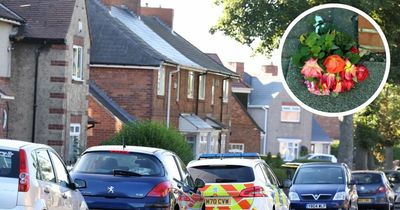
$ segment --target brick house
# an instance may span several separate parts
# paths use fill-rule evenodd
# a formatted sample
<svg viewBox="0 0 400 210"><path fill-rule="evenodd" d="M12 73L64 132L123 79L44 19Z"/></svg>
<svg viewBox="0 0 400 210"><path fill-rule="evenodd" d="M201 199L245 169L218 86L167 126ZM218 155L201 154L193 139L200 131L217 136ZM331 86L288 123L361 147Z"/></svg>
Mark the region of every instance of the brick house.
<svg viewBox="0 0 400 210"><path fill-rule="evenodd" d="M15 94L11 91L10 87L11 65L11 47L12 43L10 38L13 34L24 21L21 17L12 11L4 5L0 3L0 138L8 138L8 123L9 105L9 101L15 99Z"/></svg>
<svg viewBox="0 0 400 210"><path fill-rule="evenodd" d="M261 153L266 154L269 152L275 156L279 152L284 160L289 161L298 158L302 147L307 148L308 153L330 153L330 147L332 140L313 118L313 114L303 109L293 101L283 88L282 84L277 76L277 66L271 65L262 66L262 70L252 75L244 73L243 79L253 89L250 94L249 100L248 111L261 128L264 128L266 133L263 137L261 147Z"/></svg>
<svg viewBox="0 0 400 210"><path fill-rule="evenodd" d="M87 103L88 88L87 81L89 77L89 58L90 42L85 0L43 0L39 1L21 0L0 0L6 6L23 18L24 22L12 36L11 77L10 81L11 87L15 94L15 100L10 102L9 111L9 138L46 144L52 146L63 156L66 161L75 161L80 149L86 147Z"/></svg>
<svg viewBox="0 0 400 210"><path fill-rule="evenodd" d="M136 119L158 121L175 128L182 132L191 145L195 154L224 151L229 139L231 118L230 87L233 80L238 78L237 74L214 61L178 34L168 25L155 15L173 18L173 15L163 16L163 8L153 8L151 14L156 16L139 16L140 9L130 1L89 0L88 13L92 36L92 40L90 72L92 84L100 89L125 112ZM93 145L103 141L121 129L113 122L107 135L100 133L96 127L100 128L103 122L98 120L104 117L90 114L95 109L90 101L89 106L89 115L98 123L89 138L89 145ZM173 19L163 20L172 24ZM93 93L88 101L94 100ZM102 105L103 109L107 109L107 106Z"/></svg>

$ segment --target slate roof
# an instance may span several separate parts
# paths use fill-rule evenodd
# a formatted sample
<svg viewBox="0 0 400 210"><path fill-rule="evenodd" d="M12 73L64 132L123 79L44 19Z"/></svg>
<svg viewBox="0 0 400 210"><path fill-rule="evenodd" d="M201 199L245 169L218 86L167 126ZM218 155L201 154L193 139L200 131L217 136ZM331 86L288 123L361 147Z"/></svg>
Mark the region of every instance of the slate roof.
<svg viewBox="0 0 400 210"><path fill-rule="evenodd" d="M168 58L160 54L148 45L139 37L119 21L110 15L108 8L103 5L97 0L89 0L88 6L88 12L89 26L91 30L91 38L92 40L90 60L91 64L127 65L148 66L160 66L164 60L167 60Z"/></svg>
<svg viewBox="0 0 400 210"><path fill-rule="evenodd" d="M235 94L232 94L232 95L239 104L241 108L248 117L249 117L253 124L254 125L258 128L257 129L263 133L265 133L264 128L263 130L260 126L254 119L250 114L244 105L243 105Z"/></svg>
<svg viewBox="0 0 400 210"><path fill-rule="evenodd" d="M314 118L312 118L312 134L311 141L320 142L332 142L332 140L324 130Z"/></svg>
<svg viewBox="0 0 400 210"><path fill-rule="evenodd" d="M14 12L1 3L0 4L0 17L6 19L15 21L20 22L24 22L24 19Z"/></svg>
<svg viewBox="0 0 400 210"><path fill-rule="evenodd" d="M280 92L283 91L283 86L282 84L277 77L273 77L266 74L258 75L257 77L249 75L246 72L243 78L246 83L250 85L253 89L251 93L250 92L249 103L251 105L269 105L272 103L273 99L277 97Z"/></svg>
<svg viewBox="0 0 400 210"><path fill-rule="evenodd" d="M222 65L223 65L222 61L221 60L218 55L219 54L213 53L206 53L207 57L208 56L216 62Z"/></svg>
<svg viewBox="0 0 400 210"><path fill-rule="evenodd" d="M222 65L217 62L204 53L173 30L156 17L141 17L144 23L149 27L156 33L185 56L208 70L215 72L237 77L239 76L234 72Z"/></svg>
<svg viewBox="0 0 400 210"><path fill-rule="evenodd" d="M203 120L201 118L194 114L180 114L180 116L188 122L195 127L200 130L209 129L213 129L210 125Z"/></svg>
<svg viewBox="0 0 400 210"><path fill-rule="evenodd" d="M65 40L70 24L75 6L75 0L0 0L0 3L2 3L25 20L25 24L19 29L19 35L32 39Z"/></svg>
<svg viewBox="0 0 400 210"><path fill-rule="evenodd" d="M89 81L89 91L91 95L95 98L115 116L123 122L129 122L136 121L136 119L127 112L115 102L100 88L92 81Z"/></svg>

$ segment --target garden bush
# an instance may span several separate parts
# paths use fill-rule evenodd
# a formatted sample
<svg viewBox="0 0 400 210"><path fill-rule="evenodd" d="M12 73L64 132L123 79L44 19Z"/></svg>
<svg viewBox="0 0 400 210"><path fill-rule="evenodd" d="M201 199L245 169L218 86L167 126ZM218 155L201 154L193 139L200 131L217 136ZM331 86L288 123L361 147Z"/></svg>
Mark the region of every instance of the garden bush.
<svg viewBox="0 0 400 210"><path fill-rule="evenodd" d="M121 130L114 136L102 144L107 145L122 145L124 140L126 145L140 146L160 148L164 149L169 150L176 153L186 164L193 159L193 154L191 148L181 133L179 133L176 129L168 128L164 125L156 122L148 121L144 121L140 122L134 122L125 124Z"/></svg>

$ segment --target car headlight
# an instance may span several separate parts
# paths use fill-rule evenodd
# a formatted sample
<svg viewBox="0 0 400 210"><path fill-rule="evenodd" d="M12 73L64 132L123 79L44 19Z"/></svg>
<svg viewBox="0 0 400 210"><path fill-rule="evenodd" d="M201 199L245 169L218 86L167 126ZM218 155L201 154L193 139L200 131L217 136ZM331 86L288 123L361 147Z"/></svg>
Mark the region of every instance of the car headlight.
<svg viewBox="0 0 400 210"><path fill-rule="evenodd" d="M289 200L293 201L297 201L300 200L300 199L297 193L295 192L289 192Z"/></svg>
<svg viewBox="0 0 400 210"><path fill-rule="evenodd" d="M342 192L344 191L340 192L337 192L334 197L333 200L345 200L346 198L346 192Z"/></svg>

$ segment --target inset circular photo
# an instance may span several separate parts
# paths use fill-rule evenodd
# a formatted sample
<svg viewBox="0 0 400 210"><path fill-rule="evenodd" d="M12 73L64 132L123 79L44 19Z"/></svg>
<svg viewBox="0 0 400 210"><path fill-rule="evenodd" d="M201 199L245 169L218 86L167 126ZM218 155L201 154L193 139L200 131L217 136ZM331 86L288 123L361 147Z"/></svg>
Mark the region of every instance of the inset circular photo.
<svg viewBox="0 0 400 210"><path fill-rule="evenodd" d="M389 74L390 64L390 53L386 38L378 24L370 16L358 9L344 4L325 4L307 10L295 19L286 30L280 44L280 57L279 68L282 81L286 90L293 99L304 108L316 114L326 116L342 116L352 114L364 108L377 97L385 84Z"/></svg>

